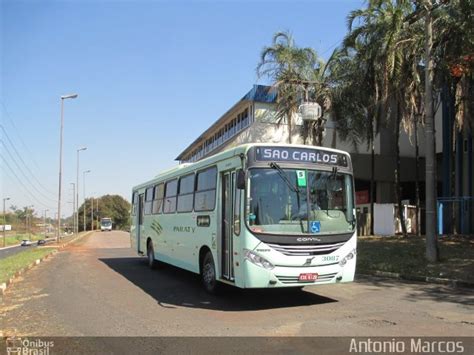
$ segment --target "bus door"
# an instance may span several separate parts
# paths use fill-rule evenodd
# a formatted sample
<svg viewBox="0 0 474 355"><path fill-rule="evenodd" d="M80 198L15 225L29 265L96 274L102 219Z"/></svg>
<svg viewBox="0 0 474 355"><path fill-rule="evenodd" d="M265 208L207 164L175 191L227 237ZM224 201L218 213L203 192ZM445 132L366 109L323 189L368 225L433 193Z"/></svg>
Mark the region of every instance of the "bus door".
<svg viewBox="0 0 474 355"><path fill-rule="evenodd" d="M222 189L221 198L221 235L220 241L221 249L221 270L223 278L232 281L234 280L233 255L233 230L232 226L233 222L233 189L235 177L235 172L224 172L221 176Z"/></svg>
<svg viewBox="0 0 474 355"><path fill-rule="evenodd" d="M141 250L141 237L143 230L143 223L144 203L144 194L140 194L138 200L137 227L137 233L136 231L137 239L137 246L138 252L140 252L145 253L146 251Z"/></svg>

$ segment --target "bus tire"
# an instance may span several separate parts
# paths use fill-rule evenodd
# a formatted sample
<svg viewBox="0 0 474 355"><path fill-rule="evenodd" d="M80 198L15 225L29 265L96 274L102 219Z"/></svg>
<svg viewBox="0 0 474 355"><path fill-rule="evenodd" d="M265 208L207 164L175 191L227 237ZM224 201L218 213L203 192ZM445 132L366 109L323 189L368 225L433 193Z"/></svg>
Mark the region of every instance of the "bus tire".
<svg viewBox="0 0 474 355"><path fill-rule="evenodd" d="M155 269L157 266L157 262L154 256L154 252L153 243L150 241L147 245L147 263L150 269Z"/></svg>
<svg viewBox="0 0 474 355"><path fill-rule="evenodd" d="M207 292L211 294L215 294L218 292L219 284L216 277L216 270L212 254L209 250L205 256L203 260L201 271L201 280L204 288Z"/></svg>

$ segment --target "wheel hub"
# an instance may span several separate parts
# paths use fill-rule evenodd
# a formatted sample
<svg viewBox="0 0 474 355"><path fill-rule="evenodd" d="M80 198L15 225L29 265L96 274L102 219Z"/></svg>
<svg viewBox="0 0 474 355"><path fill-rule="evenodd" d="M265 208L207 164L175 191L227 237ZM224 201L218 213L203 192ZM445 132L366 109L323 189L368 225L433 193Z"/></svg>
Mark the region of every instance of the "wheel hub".
<svg viewBox="0 0 474 355"><path fill-rule="evenodd" d="M213 282L214 278L214 272L213 268L210 264L206 264L204 267L204 271L203 275L204 280L207 284L211 284Z"/></svg>

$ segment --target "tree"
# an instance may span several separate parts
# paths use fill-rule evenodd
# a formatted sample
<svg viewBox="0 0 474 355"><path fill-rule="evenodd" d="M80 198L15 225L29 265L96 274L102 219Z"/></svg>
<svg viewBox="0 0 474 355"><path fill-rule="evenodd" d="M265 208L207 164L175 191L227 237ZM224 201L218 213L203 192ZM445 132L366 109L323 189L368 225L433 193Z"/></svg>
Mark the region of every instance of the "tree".
<svg viewBox="0 0 474 355"><path fill-rule="evenodd" d="M100 218L108 217L112 219L113 223L115 229L120 229L127 230L130 226L130 212L131 206L129 202L119 195L106 195L94 199L94 221L100 221ZM79 208L79 230L83 230L83 225L84 207L86 210L86 229L90 230L92 225L91 220L91 215L92 199L86 199L84 203ZM98 228L97 223L94 223L94 228Z"/></svg>
<svg viewBox="0 0 474 355"><path fill-rule="evenodd" d="M398 207L398 214L401 224L403 236L407 234L401 201L400 157L399 140L401 127L408 131L412 129L415 117L417 97L420 93L420 78L418 64L421 59L420 54L420 39L418 26L407 26L405 18L415 10L412 3L406 0L373 0L368 2L367 9L353 11L348 18L350 32L344 40L345 46L360 53L356 58L363 61L365 65L372 65L376 69L373 73L372 87L376 118L377 122L393 127L395 150L395 197Z"/></svg>
<svg viewBox="0 0 474 355"><path fill-rule="evenodd" d="M320 65L318 57L315 51L310 48L301 48L296 46L293 38L289 32L276 32L273 37L271 46L263 48L257 68L257 73L258 77L267 76L272 82L273 87L278 90L276 105L277 105L277 124L287 121L289 137L288 142L292 144L292 119L297 112L303 96L304 88L304 83L312 79L314 74L314 69Z"/></svg>
<svg viewBox="0 0 474 355"><path fill-rule="evenodd" d="M331 112L335 127L341 139L352 143L354 150L358 152L358 147L364 140L371 152L371 172L370 191L371 217L374 213L375 159L375 138L378 133L379 122L375 113L374 97L375 91L375 68L371 59L359 44L354 42L351 50L348 45L338 49L338 53L331 62L330 71L331 82L334 89L332 95L332 107ZM370 230L373 235L373 218L371 218Z"/></svg>
<svg viewBox="0 0 474 355"><path fill-rule="evenodd" d="M444 5L432 10L433 22L433 41L434 83L437 88L448 87L455 101L455 123L457 130L465 130L470 131L474 130L474 97L474 23L472 19L474 15L474 2L470 0L451 0Z"/></svg>

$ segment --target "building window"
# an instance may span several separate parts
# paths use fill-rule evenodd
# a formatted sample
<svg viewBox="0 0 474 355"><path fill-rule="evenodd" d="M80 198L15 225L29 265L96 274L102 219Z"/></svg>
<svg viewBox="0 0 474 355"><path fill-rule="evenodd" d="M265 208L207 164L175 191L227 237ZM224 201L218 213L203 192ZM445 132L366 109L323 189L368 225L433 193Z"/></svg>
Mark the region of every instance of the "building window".
<svg viewBox="0 0 474 355"><path fill-rule="evenodd" d="M162 209L164 193L164 184L162 183L156 186L155 187L154 196L152 206L152 214L155 214L162 213Z"/></svg>
<svg viewBox="0 0 474 355"><path fill-rule="evenodd" d="M245 109L244 114L244 125L245 127L249 125L250 121L249 110L247 109Z"/></svg>
<svg viewBox="0 0 474 355"><path fill-rule="evenodd" d="M230 124L231 127L230 132L230 137L234 136L235 132L235 119L233 119Z"/></svg>
<svg viewBox="0 0 474 355"><path fill-rule="evenodd" d="M176 210L176 206L177 184L177 180L175 179L166 183L165 188L165 198L163 208L163 212L166 213L174 213Z"/></svg>
<svg viewBox="0 0 474 355"><path fill-rule="evenodd" d="M237 122L237 130L240 132L242 128L242 114L239 114Z"/></svg>
<svg viewBox="0 0 474 355"><path fill-rule="evenodd" d="M179 190L177 204L177 212L191 212L193 208L194 190L194 179L195 175L191 174L184 177L180 178L179 183Z"/></svg>
<svg viewBox="0 0 474 355"><path fill-rule="evenodd" d="M196 178L197 182L196 185L196 190L194 204L194 211L209 211L214 210L215 206L216 193L217 173L217 167L212 167L205 170L198 172Z"/></svg>

